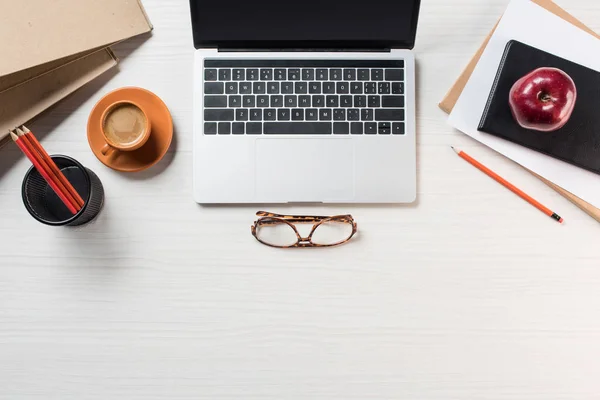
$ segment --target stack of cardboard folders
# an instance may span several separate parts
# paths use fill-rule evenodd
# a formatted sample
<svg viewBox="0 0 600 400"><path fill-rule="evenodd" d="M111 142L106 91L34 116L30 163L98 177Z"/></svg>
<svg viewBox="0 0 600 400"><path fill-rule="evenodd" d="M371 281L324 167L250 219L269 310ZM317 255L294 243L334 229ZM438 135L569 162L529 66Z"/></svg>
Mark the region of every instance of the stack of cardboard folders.
<svg viewBox="0 0 600 400"><path fill-rule="evenodd" d="M0 61L0 147L8 141L8 130L27 122L57 102L116 65L118 61L109 46L129 38L151 31L152 26L141 4L135 0L104 0L100 2L75 0L29 0L4 2L0 22L0 53L2 57Z"/></svg>
<svg viewBox="0 0 600 400"><path fill-rule="evenodd" d="M462 92L470 78L473 71L477 65L494 31L492 30L473 58L471 60L463 72L439 105L441 109L447 113L450 113L456 104ZM534 174L545 183L565 197L595 219L600 222L600 210L592 205L586 202L555 184L535 174ZM550 0L530 0L563 19L583 30L599 38L600 36L587 27L581 22L554 3Z"/></svg>

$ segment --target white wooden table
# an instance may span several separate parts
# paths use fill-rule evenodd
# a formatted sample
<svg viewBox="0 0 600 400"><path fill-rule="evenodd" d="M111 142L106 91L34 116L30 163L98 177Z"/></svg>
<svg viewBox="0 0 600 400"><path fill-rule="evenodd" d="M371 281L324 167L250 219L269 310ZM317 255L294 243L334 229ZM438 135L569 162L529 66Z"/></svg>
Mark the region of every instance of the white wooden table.
<svg viewBox="0 0 600 400"><path fill-rule="evenodd" d="M2 150L0 160L0 351L0 399L274 399L516 399L591 399L600 396L600 225L522 169L448 127L437 104L507 4L507 0L423 0L416 50L418 61L418 130L419 196L417 204L405 206L268 207L269 210L299 213L352 213L359 224L359 236L346 246L330 249L283 251L260 246L249 233L255 211L263 207L200 207L192 201L192 98L193 48L187 1L143 0L155 28L153 36L120 44L115 51L122 59L119 68L85 87L31 125L51 153L68 153L99 174L106 189L106 206L95 223L79 229L53 228L40 225L27 215L20 198L20 183L29 164L12 145ZM103 167L88 148L85 126L92 105L109 90L128 85L143 86L160 95L172 110L177 138L165 160L152 169L138 174L121 174ZM449 145L460 146L561 214L567 222L562 227L454 155ZM600 4L590 0L561 0L561 4L596 30L600 30Z"/></svg>

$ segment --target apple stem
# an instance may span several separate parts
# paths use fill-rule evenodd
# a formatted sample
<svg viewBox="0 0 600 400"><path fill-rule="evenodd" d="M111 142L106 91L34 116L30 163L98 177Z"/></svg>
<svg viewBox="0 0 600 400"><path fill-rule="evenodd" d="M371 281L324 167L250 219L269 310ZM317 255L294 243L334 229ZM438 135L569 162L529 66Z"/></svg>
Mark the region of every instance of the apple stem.
<svg viewBox="0 0 600 400"><path fill-rule="evenodd" d="M547 93L543 91L541 91L538 95L538 99L543 102L547 102L551 100L551 96Z"/></svg>

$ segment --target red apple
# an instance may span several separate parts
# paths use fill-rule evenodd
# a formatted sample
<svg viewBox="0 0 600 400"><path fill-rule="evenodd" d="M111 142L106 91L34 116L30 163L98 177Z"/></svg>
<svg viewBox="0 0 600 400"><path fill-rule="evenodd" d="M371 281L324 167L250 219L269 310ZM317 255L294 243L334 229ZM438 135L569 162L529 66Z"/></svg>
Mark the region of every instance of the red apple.
<svg viewBox="0 0 600 400"><path fill-rule="evenodd" d="M510 107L513 115L518 124L524 128L545 132L555 131L563 127L568 121L573 111L577 96L577 90L575 84L570 76L560 69L546 67L534 70L517 81L513 86L510 92L509 99Z"/></svg>

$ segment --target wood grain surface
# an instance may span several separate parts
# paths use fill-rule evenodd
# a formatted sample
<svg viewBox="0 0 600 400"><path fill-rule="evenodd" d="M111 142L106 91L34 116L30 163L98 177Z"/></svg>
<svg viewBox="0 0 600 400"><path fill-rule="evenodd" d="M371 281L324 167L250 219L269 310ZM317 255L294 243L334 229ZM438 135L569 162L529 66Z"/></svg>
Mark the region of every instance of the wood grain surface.
<svg viewBox="0 0 600 400"><path fill-rule="evenodd" d="M27 215L20 198L20 183L29 165L14 146L6 147L0 160L0 329L0 400L29 399L169 399L256 399L567 400L596 399L600 393L600 247L593 245L600 232L599 224L528 172L449 127L437 105L505 8L507 0L423 0L416 50L418 69L418 202L405 206L284 206L202 207L192 202L192 113L193 46L187 1L143 1L155 29L154 35L120 44L115 50L121 65L58 105L30 126L50 153L69 154L97 173L106 189L106 206L95 223L73 230L40 225ZM125 85L143 86L161 96L173 113L177 138L165 159L153 169L137 174L124 174L107 169L94 157L87 144L85 126L90 109L106 92ZM264 208L271 212L323 214L352 213L358 224L358 236L342 248L288 251L268 248L257 243L249 231L256 211ZM449 146L457 145L563 216L566 224L557 224L456 156ZM564 0L558 3L600 32L600 4L587 0Z"/></svg>

